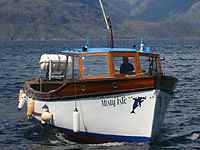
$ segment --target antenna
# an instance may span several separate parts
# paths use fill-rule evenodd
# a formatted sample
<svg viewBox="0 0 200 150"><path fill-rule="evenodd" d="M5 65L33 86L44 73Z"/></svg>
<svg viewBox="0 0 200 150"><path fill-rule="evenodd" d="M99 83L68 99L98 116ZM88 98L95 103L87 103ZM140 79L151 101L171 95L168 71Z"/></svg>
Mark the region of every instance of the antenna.
<svg viewBox="0 0 200 150"><path fill-rule="evenodd" d="M144 49L144 47L143 38L141 38L140 51L143 51Z"/></svg>
<svg viewBox="0 0 200 150"><path fill-rule="evenodd" d="M103 15L106 25L107 29L109 32L109 38L110 42L109 40L109 45L112 49L114 47L114 43L113 36L112 26L110 17L108 17L106 16L102 1L103 0L99 0L100 5L102 10Z"/></svg>

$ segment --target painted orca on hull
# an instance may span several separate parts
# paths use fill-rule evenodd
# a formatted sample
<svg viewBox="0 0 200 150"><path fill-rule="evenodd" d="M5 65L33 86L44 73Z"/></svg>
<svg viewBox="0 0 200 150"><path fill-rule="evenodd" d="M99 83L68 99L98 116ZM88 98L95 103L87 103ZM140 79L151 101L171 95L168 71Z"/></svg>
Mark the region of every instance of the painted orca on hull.
<svg viewBox="0 0 200 150"><path fill-rule="evenodd" d="M142 102L147 99L145 98L147 97L136 97L138 98L133 98L134 102L132 109L131 114L134 113L135 115L135 110L139 105L141 107Z"/></svg>

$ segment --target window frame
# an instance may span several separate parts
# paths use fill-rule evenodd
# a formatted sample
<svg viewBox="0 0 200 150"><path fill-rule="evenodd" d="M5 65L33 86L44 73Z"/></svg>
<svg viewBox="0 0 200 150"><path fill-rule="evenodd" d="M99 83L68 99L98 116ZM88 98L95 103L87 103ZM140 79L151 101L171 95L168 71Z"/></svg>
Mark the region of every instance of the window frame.
<svg viewBox="0 0 200 150"><path fill-rule="evenodd" d="M162 67L160 63L160 58L158 54L152 54L142 53L140 54L139 55L139 60L141 68L140 67L141 71L141 74L144 74L143 70L142 66L143 67L141 59L141 57L150 57L151 58L151 62L154 62L152 63L156 62L156 65L155 63L156 67L156 71L154 70L151 71L153 72L149 72L149 69L147 73L152 75L153 74L158 73L163 74L162 69ZM145 73L146 75L146 72Z"/></svg>
<svg viewBox="0 0 200 150"><path fill-rule="evenodd" d="M128 57L129 61L130 64L133 65L134 70L133 71L132 73L134 74L124 74L125 75L135 75L136 74L136 70L135 61L136 60L135 56L115 56L111 58L113 59L112 60L114 69L113 68L114 72L114 75L116 75L114 76L119 75L124 73L120 73L120 71L121 70L117 70L116 72L116 65L118 69L119 68L120 69L120 68L123 63L123 59L122 61L123 57ZM115 58L119 58L120 59L119 62L120 60L120 64L118 67L117 65L115 59ZM131 62L130 60L131 57Z"/></svg>
<svg viewBox="0 0 200 150"><path fill-rule="evenodd" d="M80 56L80 80L94 79L109 78L110 76L110 71L111 73L110 68L110 63L109 59L110 60L108 53L101 52L99 53L82 53ZM84 59L81 58L86 57L95 57L98 56L107 57L105 62L107 62L107 66L108 74L107 76L103 75L101 75L101 74L97 76L98 75L84 76Z"/></svg>

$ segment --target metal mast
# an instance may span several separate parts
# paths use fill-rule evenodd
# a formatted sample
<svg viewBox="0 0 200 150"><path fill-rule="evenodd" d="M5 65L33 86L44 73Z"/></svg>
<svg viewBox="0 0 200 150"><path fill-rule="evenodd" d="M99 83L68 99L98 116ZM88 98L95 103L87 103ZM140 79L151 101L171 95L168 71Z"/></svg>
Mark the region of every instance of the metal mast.
<svg viewBox="0 0 200 150"><path fill-rule="evenodd" d="M103 15L106 25L107 29L109 32L109 45L112 49L114 46L113 34L111 20L108 16L106 16L102 1L103 0L99 0L100 5L102 10Z"/></svg>

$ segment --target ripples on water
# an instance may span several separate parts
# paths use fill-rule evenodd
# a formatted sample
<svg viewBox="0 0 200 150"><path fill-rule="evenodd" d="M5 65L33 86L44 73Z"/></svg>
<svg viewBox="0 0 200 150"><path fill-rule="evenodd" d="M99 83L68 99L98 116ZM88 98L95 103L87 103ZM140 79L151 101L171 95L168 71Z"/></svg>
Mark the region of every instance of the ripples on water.
<svg viewBox="0 0 200 150"><path fill-rule="evenodd" d="M161 133L160 138L155 142L150 145L141 143L137 144L118 143L96 144L79 144L67 141L62 134L53 129L45 128L39 124L28 120L25 117L25 109L20 112L16 109L17 101L17 96L19 88L23 86L24 81L31 78L39 73L38 67L38 63L40 55L46 52L56 52L68 47L80 47L84 46L83 42L76 41L72 42L67 41L63 42L0 42L0 118L0 143L1 149L116 149L120 150L133 149L196 149L200 147L200 85L200 41L196 40L164 40L162 41L146 41L147 44L156 48L161 54L161 57L166 58L163 62L163 67L166 72L177 77L179 81L176 88L173 101L170 103L163 127ZM126 42L127 47L133 45L131 40ZM118 46L121 46L125 41L118 41Z"/></svg>

